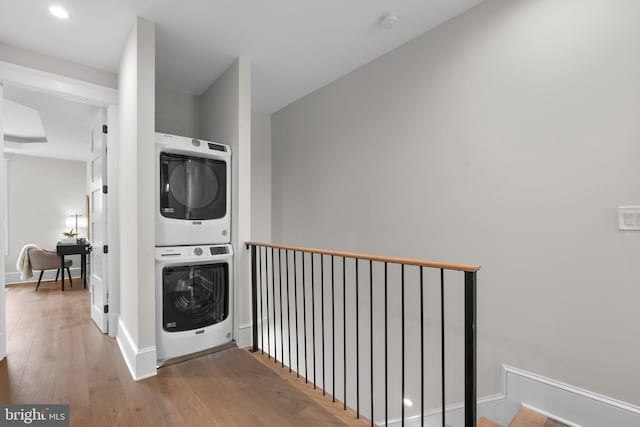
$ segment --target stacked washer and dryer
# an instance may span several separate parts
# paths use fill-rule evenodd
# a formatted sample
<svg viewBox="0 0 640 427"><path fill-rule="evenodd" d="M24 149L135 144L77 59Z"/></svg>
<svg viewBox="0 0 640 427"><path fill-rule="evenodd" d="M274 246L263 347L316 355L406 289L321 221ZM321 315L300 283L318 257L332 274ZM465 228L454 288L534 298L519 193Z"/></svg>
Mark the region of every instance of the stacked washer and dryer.
<svg viewBox="0 0 640 427"><path fill-rule="evenodd" d="M231 151L229 146L213 142L158 133L156 137L156 304L156 338L158 367L169 360L217 347L232 341L233 305L233 252L230 242Z"/></svg>

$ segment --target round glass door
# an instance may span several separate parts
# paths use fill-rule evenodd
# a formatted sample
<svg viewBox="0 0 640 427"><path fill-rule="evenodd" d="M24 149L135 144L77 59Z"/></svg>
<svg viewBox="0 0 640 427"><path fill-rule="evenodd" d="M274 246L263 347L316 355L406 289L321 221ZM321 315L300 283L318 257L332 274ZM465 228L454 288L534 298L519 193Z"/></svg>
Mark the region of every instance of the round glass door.
<svg viewBox="0 0 640 427"><path fill-rule="evenodd" d="M226 163L215 159L201 158L170 153L161 153L160 160L160 209L162 215L169 218L189 220L204 220L217 219L226 215Z"/></svg>
<svg viewBox="0 0 640 427"><path fill-rule="evenodd" d="M228 314L228 263L217 263L204 265L167 267L163 269L163 326L166 332L175 332L196 329L215 324L227 318Z"/></svg>

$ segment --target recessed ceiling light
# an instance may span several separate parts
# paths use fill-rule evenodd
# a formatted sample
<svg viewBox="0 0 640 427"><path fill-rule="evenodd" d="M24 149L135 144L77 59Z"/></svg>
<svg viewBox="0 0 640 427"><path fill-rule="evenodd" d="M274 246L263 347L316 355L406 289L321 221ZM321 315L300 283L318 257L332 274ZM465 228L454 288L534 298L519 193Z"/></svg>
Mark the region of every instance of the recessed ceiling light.
<svg viewBox="0 0 640 427"><path fill-rule="evenodd" d="M49 9L50 13L56 17L62 19L68 19L70 15L69 14L65 8L59 5L51 5Z"/></svg>

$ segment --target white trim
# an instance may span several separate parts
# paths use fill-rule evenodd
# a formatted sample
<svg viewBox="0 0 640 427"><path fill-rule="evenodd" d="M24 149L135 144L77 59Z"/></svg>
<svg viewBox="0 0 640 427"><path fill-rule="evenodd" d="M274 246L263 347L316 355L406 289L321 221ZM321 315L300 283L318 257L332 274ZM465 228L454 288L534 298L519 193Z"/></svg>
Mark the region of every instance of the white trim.
<svg viewBox="0 0 640 427"><path fill-rule="evenodd" d="M24 283L37 283L40 272L39 270L34 270L34 276L28 279L22 280L20 276L20 272L5 272L5 285L12 285ZM44 275L43 273L42 281L51 281L55 280L55 276L56 270L45 270ZM72 278L80 278L81 267L74 267L70 269ZM67 280L66 271L65 273L65 280Z"/></svg>
<svg viewBox="0 0 640 427"><path fill-rule="evenodd" d="M640 425L640 407L536 374L503 364L505 393L508 400L521 402L526 406L533 408L539 412L572 426L596 426L609 425L619 427Z"/></svg>
<svg viewBox="0 0 640 427"><path fill-rule="evenodd" d="M6 350L6 341L5 334L1 332L0 333L0 361L2 361L6 356L7 355Z"/></svg>
<svg viewBox="0 0 640 427"><path fill-rule="evenodd" d="M640 407L539 375L503 364L502 377L502 386L504 393L487 396L478 399L477 410L478 417L483 416L504 425L509 424L521 406L527 407L546 416L572 427L598 427L602 426L633 427L640 425ZM464 404L460 402L446 406L446 422L450 425L464 425ZM428 427L441 426L441 408L425 410L424 425ZM411 427L420 425L420 415L405 417L405 426ZM402 421L398 418L389 421L390 426L400 425ZM383 425L385 420L378 420L377 425Z"/></svg>
<svg viewBox="0 0 640 427"><path fill-rule="evenodd" d="M540 414L544 415L545 417L554 419L554 420L559 422L565 424L570 427L581 427L581 426L570 421L557 416L558 415L551 414L545 411L525 403L523 403L522 406Z"/></svg>
<svg viewBox="0 0 640 427"><path fill-rule="evenodd" d="M139 349L133 340L121 318L118 318L118 334L116 339L125 362L134 380L137 381L157 375L156 363L157 355L155 346L151 346Z"/></svg>
<svg viewBox="0 0 640 427"><path fill-rule="evenodd" d="M244 348L248 347L252 345L252 333L253 329L252 324L242 324L244 325L239 325L238 329L238 333L236 337L236 345L240 348Z"/></svg>
<svg viewBox="0 0 640 427"><path fill-rule="evenodd" d="M101 332L102 331L106 334L108 330L108 316L101 310L93 304L91 304L91 318ZM102 324L98 324L98 322L102 322Z"/></svg>
<svg viewBox="0 0 640 427"><path fill-rule="evenodd" d="M9 255L9 229L8 225L9 219L8 212L8 203L4 203L4 221L5 225L4 236L4 255L5 257ZM5 157L4 161L3 180L3 190L6 199L8 192L8 177L9 159Z"/></svg>
<svg viewBox="0 0 640 427"><path fill-rule="evenodd" d="M107 109L107 123L108 127L107 140L107 183L108 187L107 200L107 240L109 247L109 254L107 254L108 274L108 295L107 302L109 306L108 329L109 336L116 337L118 332L117 319L120 310L119 269L119 254L120 250L119 241L119 192L118 177L119 139L118 106L110 105Z"/></svg>
<svg viewBox="0 0 640 427"><path fill-rule="evenodd" d="M108 318L108 335L114 338L117 338L119 331L119 314L116 312L112 312L111 307L110 305L109 309Z"/></svg>
<svg viewBox="0 0 640 427"><path fill-rule="evenodd" d="M485 417L507 426L520 408L521 404L507 401L504 394L496 394L479 398L477 402L477 417ZM450 425L464 425L464 402L459 402L446 406L446 423ZM441 427L442 413L441 407L433 409L425 410L424 422L424 426L431 427ZM420 426L420 415L417 415L409 417L405 417L405 426L409 427ZM401 425L401 418L389 419L389 426L397 426ZM376 422L377 425L384 425L384 419L381 419Z"/></svg>
<svg viewBox="0 0 640 427"><path fill-rule="evenodd" d="M111 104L118 104L118 91L115 89L60 75L22 66L7 62L0 61L0 82L6 82L13 85L25 88L32 89L54 95L62 95L66 98L85 103L93 104L97 104L105 107Z"/></svg>
<svg viewBox="0 0 640 427"><path fill-rule="evenodd" d="M5 235L7 220L5 216L7 202L5 180L5 170L6 164L4 161L4 142L3 125L4 115L3 111L4 87L0 79L0 171L0 237L0 241L4 246L5 242ZM0 360L5 359L7 346L5 333L6 329L6 297L4 275L6 266L5 263L5 255L0 258L0 289Z"/></svg>

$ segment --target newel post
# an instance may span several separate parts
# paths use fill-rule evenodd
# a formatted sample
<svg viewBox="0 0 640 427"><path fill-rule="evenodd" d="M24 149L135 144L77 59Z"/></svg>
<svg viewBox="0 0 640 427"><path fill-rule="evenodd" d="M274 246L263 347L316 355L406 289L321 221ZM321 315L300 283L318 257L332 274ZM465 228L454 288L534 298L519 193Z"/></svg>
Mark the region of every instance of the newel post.
<svg viewBox="0 0 640 427"><path fill-rule="evenodd" d="M464 323L465 345L464 349L465 357L465 427L476 427L476 403L477 381L477 333L476 329L477 307L476 293L477 289L476 277L477 273L473 272L465 272L465 318Z"/></svg>

